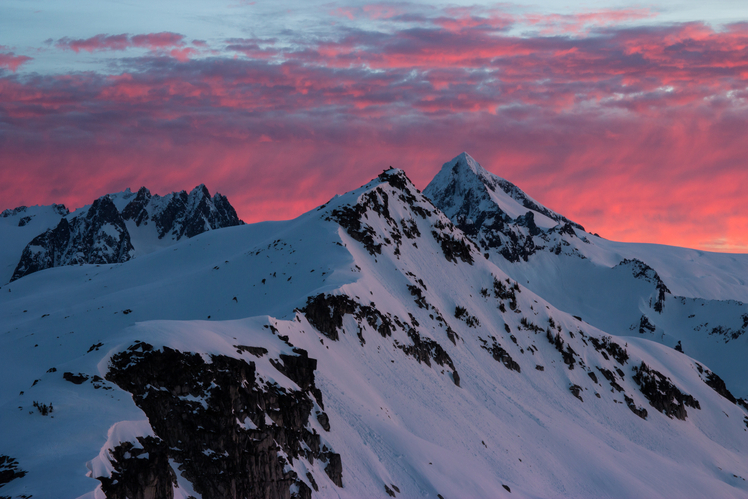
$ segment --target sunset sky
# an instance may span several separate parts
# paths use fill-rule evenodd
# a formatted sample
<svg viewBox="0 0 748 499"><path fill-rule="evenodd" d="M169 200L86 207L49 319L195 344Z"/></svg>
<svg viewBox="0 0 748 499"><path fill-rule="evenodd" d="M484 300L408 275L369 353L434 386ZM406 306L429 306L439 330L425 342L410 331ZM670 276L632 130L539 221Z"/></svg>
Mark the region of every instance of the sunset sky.
<svg viewBox="0 0 748 499"><path fill-rule="evenodd" d="M245 222L292 218L366 182L390 165L403 169L419 188L424 188L443 163L465 150L489 170L515 183L538 201L609 239L678 245L713 251L748 252L748 9L744 0L651 2L559 1L492 3L261 1L225 0L185 1L1 0L0 5L0 209L57 202L76 208L105 193L146 186L159 195L204 184L227 196Z"/></svg>

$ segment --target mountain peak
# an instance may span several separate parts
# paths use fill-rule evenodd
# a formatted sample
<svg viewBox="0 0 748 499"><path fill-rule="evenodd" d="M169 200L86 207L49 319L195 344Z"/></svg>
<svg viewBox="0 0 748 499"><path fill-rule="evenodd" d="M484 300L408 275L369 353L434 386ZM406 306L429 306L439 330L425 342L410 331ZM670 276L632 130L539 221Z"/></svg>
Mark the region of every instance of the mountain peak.
<svg viewBox="0 0 748 499"><path fill-rule="evenodd" d="M445 163L437 174L424 191L430 197L429 191L434 196L441 192L450 196L471 190L484 191L494 191L505 184L517 188L502 178L486 170L471 156L467 152L463 152L451 160Z"/></svg>
<svg viewBox="0 0 748 499"><path fill-rule="evenodd" d="M450 165L453 170L457 168L467 168L475 174L479 175L488 174L488 172L471 156L467 152L463 152L457 156L443 166L443 169L449 165Z"/></svg>
<svg viewBox="0 0 748 499"><path fill-rule="evenodd" d="M404 171L400 169L390 166L388 169L384 170L381 176L386 177L396 175L404 174Z"/></svg>
<svg viewBox="0 0 748 499"><path fill-rule="evenodd" d="M451 160L443 164L441 169L424 190L424 194L435 202L435 204L451 218L455 215L464 211L468 206L476 203L480 204L482 209L488 209L499 204L492 201L492 194L500 185L507 184L514 186L503 179L487 171L471 156L467 152L463 152ZM524 211L515 214L512 218L524 214Z"/></svg>
<svg viewBox="0 0 748 499"><path fill-rule="evenodd" d="M407 186L413 186L411 181L403 170L391 167L384 171L377 177L380 181L388 183L394 187L396 187L402 190Z"/></svg>
<svg viewBox="0 0 748 499"><path fill-rule="evenodd" d="M548 219L548 228L559 223L570 223L575 227L584 230L582 226L551 210L540 204L511 182L488 171L467 153L463 152L442 166L440 171L423 191L430 199L451 218L459 212L469 208L466 203L474 208L493 211L497 208L511 219L517 219L530 211L534 211Z"/></svg>
<svg viewBox="0 0 748 499"><path fill-rule="evenodd" d="M190 195L200 196L201 195L207 198L211 197L209 192L205 184L201 184L195 187L190 193Z"/></svg>
<svg viewBox="0 0 748 499"><path fill-rule="evenodd" d="M489 172L485 169L471 156L467 152L463 152L451 160L443 164L442 168L432 182L433 183L439 179L442 183L454 178L459 178L465 180L478 178L484 184L493 184L492 179L497 179L504 180L499 177Z"/></svg>
<svg viewBox="0 0 748 499"><path fill-rule="evenodd" d="M464 232L476 238L483 248L500 248L501 254L510 261L525 260L540 247L544 247L547 242L535 244L533 237L552 231L576 236L574 229L584 230L582 226L545 207L530 197L514 184L486 170L470 155L464 152L445 164L424 191L425 195Z"/></svg>

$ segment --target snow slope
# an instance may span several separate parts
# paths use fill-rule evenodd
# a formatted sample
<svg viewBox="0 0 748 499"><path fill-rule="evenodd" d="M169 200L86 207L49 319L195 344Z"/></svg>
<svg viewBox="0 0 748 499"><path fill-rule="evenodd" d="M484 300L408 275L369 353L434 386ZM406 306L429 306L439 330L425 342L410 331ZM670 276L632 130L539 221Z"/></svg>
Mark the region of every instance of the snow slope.
<svg viewBox="0 0 748 499"><path fill-rule="evenodd" d="M509 275L558 307L609 333L625 336L642 336L674 348L679 342L684 351L711 366L743 397L748 397L748 381L743 360L748 353L748 260L748 255L722 254L660 245L613 242L586 232L578 225L535 202L514 185L482 168L472 157L464 153L447 163L424 191L457 225L473 237L494 263Z"/></svg>
<svg viewBox="0 0 748 499"><path fill-rule="evenodd" d="M707 385L710 366L644 337L616 338L564 312L508 276L399 172L391 169L369 183L291 221L248 225L207 232L122 264L52 268L0 287L0 364L4 381L0 388L0 453L14 458L26 475L10 481L0 492L9 496L58 497L104 497L103 484L112 477L135 486L166 487L174 497L216 497L225 477L211 471L214 462L233 467L233 441L264 449L275 478L269 481L266 468L241 468L240 475L253 477L251 497L748 497L747 411ZM189 434L163 423L155 398L184 409L177 415L196 424ZM232 420L215 434L203 429L220 410ZM295 399L288 413L268 400ZM33 403L54 405L46 417ZM232 393L234 405L214 405ZM129 476L124 469L147 471ZM190 376L172 384L172 376Z"/></svg>

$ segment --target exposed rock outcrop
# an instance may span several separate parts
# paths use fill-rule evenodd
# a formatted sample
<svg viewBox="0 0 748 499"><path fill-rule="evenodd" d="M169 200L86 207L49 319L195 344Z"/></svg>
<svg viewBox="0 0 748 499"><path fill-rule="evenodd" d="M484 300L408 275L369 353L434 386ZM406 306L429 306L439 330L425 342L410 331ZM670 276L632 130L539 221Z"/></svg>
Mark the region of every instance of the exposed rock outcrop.
<svg viewBox="0 0 748 499"><path fill-rule="evenodd" d="M128 260L133 256L134 252L129 233L120 214L109 195L95 200L85 214L71 218L62 218L57 226L36 237L26 246L11 279L13 281L31 273L53 267L67 265L120 263Z"/></svg>
<svg viewBox="0 0 748 499"><path fill-rule="evenodd" d="M661 373L651 368L646 364L643 361L639 367L634 367L635 374L632 379L640 386L640 390L647 399L653 408L671 418L674 417L681 420L685 420L687 416L686 406L697 409L701 409L699 402L691 395L682 393L669 379Z"/></svg>
<svg viewBox="0 0 748 499"><path fill-rule="evenodd" d="M18 461L16 459L6 455L0 455L0 487L18 478L24 477L27 473L19 467Z"/></svg>
<svg viewBox="0 0 748 499"><path fill-rule="evenodd" d="M634 278L644 280L655 285L657 294L652 307L657 313L662 313L666 296L666 294L672 294L655 270L645 263L635 258L633 259L624 259L617 266L624 267L629 267Z"/></svg>
<svg viewBox="0 0 748 499"><path fill-rule="evenodd" d="M143 450L133 454L132 448L114 449L115 472L128 479L118 480L116 476L99 478L106 493L112 497L170 497L165 491L174 478L168 459L178 462L179 472L204 499L232 497L284 499L311 497L311 488L287 464L297 459L326 462L326 472L333 482L342 487L342 463L339 455L320 444L320 436L308 425L315 405L310 393L321 402L321 395L314 385L314 371L316 360L308 358L305 351L295 350L299 357L283 356L282 363L274 364L301 387L298 391L286 389L274 383L262 383L257 376L254 362L214 354L206 361L201 355L165 348L156 350L146 343L136 343L125 351L113 356L107 378L132 394L135 402L147 415L156 437L140 441ZM126 491L123 482L130 484Z"/></svg>

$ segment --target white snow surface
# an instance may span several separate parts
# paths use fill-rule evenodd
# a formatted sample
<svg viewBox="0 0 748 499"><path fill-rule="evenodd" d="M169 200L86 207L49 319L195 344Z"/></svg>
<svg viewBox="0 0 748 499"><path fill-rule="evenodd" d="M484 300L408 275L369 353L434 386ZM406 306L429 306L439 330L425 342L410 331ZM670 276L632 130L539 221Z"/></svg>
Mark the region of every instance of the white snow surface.
<svg viewBox="0 0 748 499"><path fill-rule="evenodd" d="M614 242L586 232L576 227L576 237L561 236L564 246L560 254L554 254L550 244L536 237L536 244L547 247L531 255L527 261L510 262L494 249L486 249L492 261L508 275L535 292L560 309L582 318L591 324L612 334L641 336L639 325L643 315L656 327L656 331L643 333L647 338L673 347L680 341L685 352L706 363L725 380L736 396L748 397L748 375L744 361L748 352L748 287L748 254L723 254L656 244ZM545 228L562 225L563 221L552 220L543 213L565 220L561 215L541 205L504 179L484 169L465 152L445 164L423 193L435 199L443 196L450 203L445 212L454 221L467 201L474 213L495 211L497 207L514 219L531 212L538 227ZM633 277L630 270L618 266L625 259L636 259L653 268L670 292L666 296L662 313L652 310L657 294L653 283ZM718 327L731 330L727 335L713 332ZM729 334L745 332L733 340ZM528 204L516 200L530 199Z"/></svg>
<svg viewBox="0 0 748 499"><path fill-rule="evenodd" d="M403 191L387 179L404 177L400 171L392 170L367 184L291 221L259 223L207 232L122 264L52 268L0 287L0 420L0 454L12 455L27 474L0 489L3 495L31 494L34 498L102 496L93 474L105 475L110 446L153 432L129 393L106 381L109 390L95 389L90 381L77 386L61 378L64 371L106 377L110 358L138 340L187 352L227 355L255 363L259 377L288 388L297 386L269 362L292 351L280 335L318 360L316 380L332 427L328 433L312 417L309 424L342 459L344 487L338 488L326 475L319 461L294 460L292 466L302 480L310 470L320 488L312 496L344 498L387 497L384 486L398 486L398 497L627 498L632 497L748 497L748 436L745 410L722 397L703 382L694 359L645 337L616 338L556 307L520 279L514 311L490 292L496 279L511 288L513 282L493 257L487 259L457 228L407 181ZM337 342L317 331L298 310L319 293L342 294L411 325L422 337L436 342L450 355L461 381L456 387L450 367L419 363L396 346L413 344L403 328L397 327L389 338L347 314ZM668 418L651 407L633 380L634 370L643 362L667 376L677 388L699 400L701 410L689 407L686 421ZM360 219L373 230L382 252L373 254L334 220L334 212L374 198L386 202L388 218L368 206ZM623 365L592 348L590 337L607 338L625 348L629 358ZM559 337L578 354L576 366L570 370L544 331L559 325ZM473 262L447 260L437 236L464 243ZM499 343L521 367L521 373L504 367L483 346ZM390 218L400 227L412 220L421 236L404 238L396 252ZM235 344L265 347L269 353L261 358L236 351ZM623 372L615 377L624 392L615 391L597 368ZM473 327L455 317L456 306L464 307L480 323ZM628 409L623 392L649 413L645 421ZM45 417L33 408L33 400L54 405L54 413ZM408 285L420 288L428 308L419 308ZM171 463L179 478L178 498L193 490ZM572 384L580 386L582 402L569 392ZM454 345L448 338L447 326L459 335ZM415 197L411 203L402 199L404 191ZM656 269L667 283L668 271ZM716 365L700 364L721 374ZM587 373L597 372L597 384Z"/></svg>

